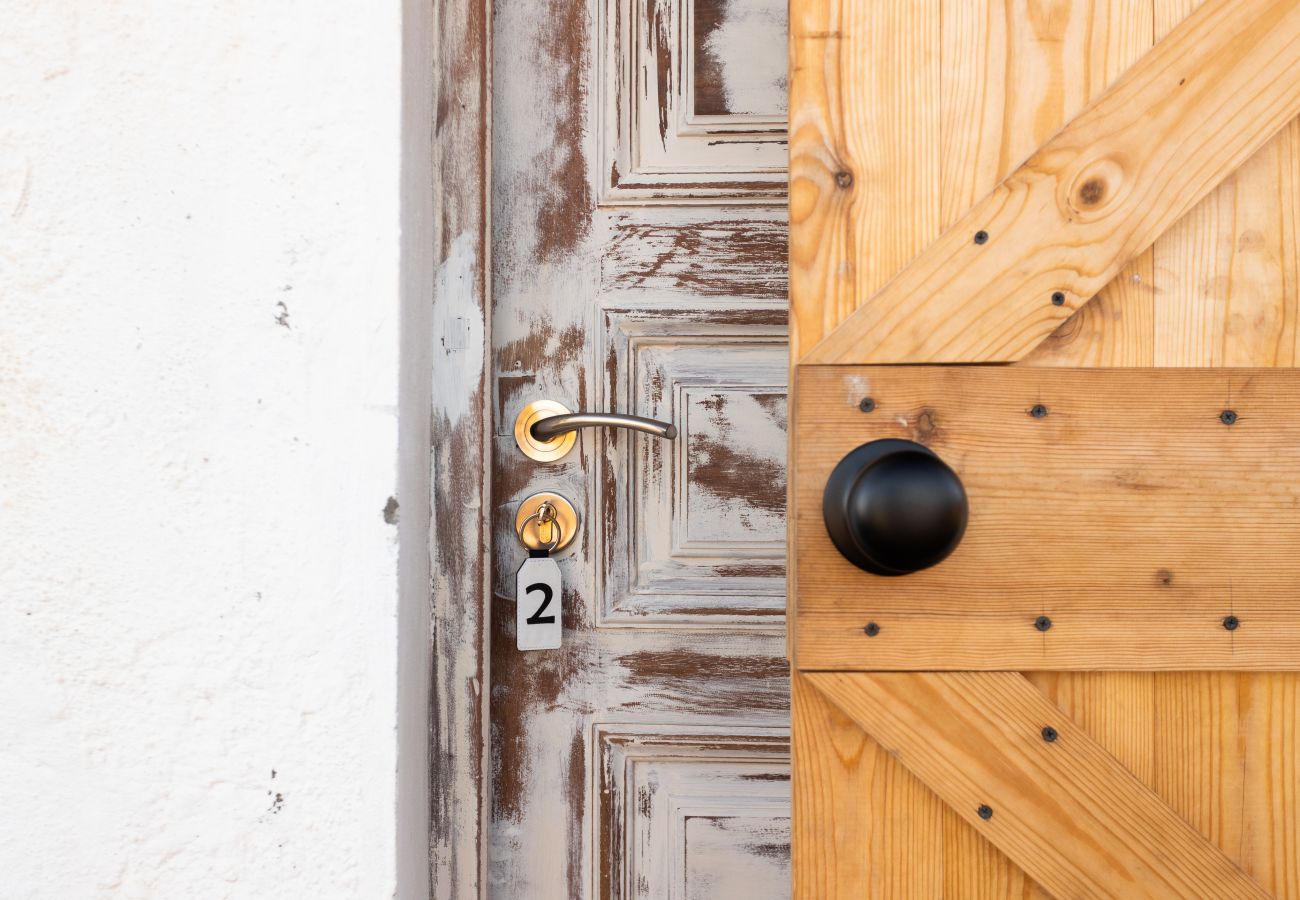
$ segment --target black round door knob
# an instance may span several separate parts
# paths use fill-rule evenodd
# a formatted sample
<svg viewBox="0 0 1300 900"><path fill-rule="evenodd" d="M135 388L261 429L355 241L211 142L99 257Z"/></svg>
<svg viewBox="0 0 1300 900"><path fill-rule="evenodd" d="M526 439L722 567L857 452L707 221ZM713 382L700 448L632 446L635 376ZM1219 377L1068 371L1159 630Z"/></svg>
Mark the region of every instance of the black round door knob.
<svg viewBox="0 0 1300 900"><path fill-rule="evenodd" d="M823 517L832 541L843 556L867 572L891 576L904 575L936 565L952 553L962 539L968 520L968 499L958 475L927 447L904 439L880 439L859 446L844 457L831 473L823 494Z"/></svg>

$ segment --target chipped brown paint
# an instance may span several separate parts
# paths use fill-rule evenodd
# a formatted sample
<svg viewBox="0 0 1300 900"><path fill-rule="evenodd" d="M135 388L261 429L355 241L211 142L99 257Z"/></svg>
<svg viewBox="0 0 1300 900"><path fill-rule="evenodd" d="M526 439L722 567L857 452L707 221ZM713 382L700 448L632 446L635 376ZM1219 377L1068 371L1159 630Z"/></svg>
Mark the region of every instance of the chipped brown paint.
<svg viewBox="0 0 1300 900"><path fill-rule="evenodd" d="M718 497L743 499L750 507L765 510L775 515L783 515L786 505L785 484L785 466L768 456L748 451L733 439L734 425L725 416L727 396L718 393L705 402L712 412L712 434L691 433L691 478L695 484Z"/></svg>
<svg viewBox="0 0 1300 900"><path fill-rule="evenodd" d="M717 657L685 651L637 651L621 657L619 661L629 672L633 686L678 697L690 697L696 709L729 710L741 703L758 708L785 710L788 703L788 662L764 656L742 657Z"/></svg>
<svg viewBox="0 0 1300 900"><path fill-rule="evenodd" d="M670 226L659 222L648 222L638 216L622 215L613 224L609 246L602 260L602 279L605 289L665 289L684 292L694 296L743 297L784 301L787 293L786 250L789 230L783 217L762 218L750 217L716 218Z"/></svg>
<svg viewBox="0 0 1300 900"><path fill-rule="evenodd" d="M651 0L652 7L651 18L654 35L654 57L657 70L658 105L659 115L658 129L661 143L666 147L667 141L669 102L668 98L672 88L673 72L671 46L671 36L668 26L669 15L664 5L670 0Z"/></svg>
<svg viewBox="0 0 1300 900"><path fill-rule="evenodd" d="M429 204L434 275L434 326L445 337L432 348L434 369L457 374L434 385L428 432L431 483L422 492L432 500L407 501L398 529L422 529L415 512L438 524L435 540L430 541L429 604L431 617L428 726L429 744L428 847L430 894L436 900L485 898L487 744L485 704L488 572L482 549L487 542L489 491L485 460L489 454L490 410L486 366L489 319L489 129L490 7L486 0L447 0L439 5L435 24L412 15L409 41L430 43L402 56L425 64L436 78L425 108L412 92L403 128L423 135L435 120L431 167L403 170L403 194L418 209L417 196ZM420 895L419 885L403 885L405 896ZM397 502L392 503L391 518L398 522Z"/></svg>
<svg viewBox="0 0 1300 900"><path fill-rule="evenodd" d="M695 72L694 93L695 112L705 115L724 115L728 113L723 73L724 60L719 57L710 43L710 39L721 24L726 13L729 0L698 0L694 5L694 54L699 63Z"/></svg>
<svg viewBox="0 0 1300 900"><path fill-rule="evenodd" d="M551 112L557 125L549 150L551 163L538 167L539 178L532 188L542 193L534 224L536 237L535 260L554 263L578 247L589 233L592 201L584 152L584 123L588 90L585 75L588 52L588 23L584 5L567 0L550 0L545 5L548 28L538 31L543 38L539 48L542 54L537 66L554 82L551 89Z"/></svg>

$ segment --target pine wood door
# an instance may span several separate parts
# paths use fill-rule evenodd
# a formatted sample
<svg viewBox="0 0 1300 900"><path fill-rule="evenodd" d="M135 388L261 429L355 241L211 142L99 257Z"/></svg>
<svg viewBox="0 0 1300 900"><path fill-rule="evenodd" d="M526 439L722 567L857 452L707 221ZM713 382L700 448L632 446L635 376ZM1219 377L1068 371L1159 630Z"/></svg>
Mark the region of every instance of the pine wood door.
<svg viewBox="0 0 1300 900"><path fill-rule="evenodd" d="M485 877L489 896L524 900L704 898L770 900L789 896L788 667L784 657L787 328L786 128L787 20L784 0L533 0L496 3L493 26L492 544L493 598L489 694L491 805ZM515 571L527 555L513 530L518 503L536 491L556 491L572 501L582 520L574 543L557 555L564 580L561 649L519 652L515 642ZM672 442L615 430L583 430L572 453L550 464L523 457L511 432L520 408L542 398L585 412L628 413L672 422L680 433Z"/></svg>
<svg viewBox="0 0 1300 900"><path fill-rule="evenodd" d="M1300 523L1300 372L1300 3L1247 0L792 0L791 13L790 173L792 350L791 579L795 897L822 900L852 897L1300 897ZM971 522L958 550L933 569L892 579L860 571L835 553L822 522L821 494L829 469L849 447L884 436L926 444L966 479Z"/></svg>

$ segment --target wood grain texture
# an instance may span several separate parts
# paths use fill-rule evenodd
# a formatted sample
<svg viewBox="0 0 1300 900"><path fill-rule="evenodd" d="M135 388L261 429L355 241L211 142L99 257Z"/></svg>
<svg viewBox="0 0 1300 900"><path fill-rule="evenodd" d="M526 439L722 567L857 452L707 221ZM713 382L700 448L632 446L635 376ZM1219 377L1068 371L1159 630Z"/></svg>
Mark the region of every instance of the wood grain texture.
<svg viewBox="0 0 1300 900"><path fill-rule="evenodd" d="M901 900L914 897L965 896L945 893L944 836L945 813L941 801L813 686L806 675L793 673L791 687L793 712L791 732L793 778L792 865L795 900Z"/></svg>
<svg viewBox="0 0 1300 900"><path fill-rule="evenodd" d="M1152 44L1150 4L1121 0L1107 4L1072 4L987 0L948 0L941 7L942 108L939 184L919 185L939 192L939 229L948 227L966 209L989 191L1038 145L1078 111ZM972 898L1047 896L1013 864L950 809L942 808L942 882L938 896ZM848 810L836 804L853 793L829 791L820 797L823 812L842 828L849 827ZM932 216L932 200L914 201L895 222L876 217L879 227L907 229L909 210L920 209L923 224ZM881 275L894 275L900 263L875 254L856 261L859 268L887 264ZM907 794L897 794L893 814L874 827L879 829L909 818L899 804ZM888 129L876 139L918 138L917 129L904 132ZM1074 329L1082 338L1068 342L1067 352L1082 348L1089 329ZM915 800L920 810L929 810L936 801L925 791ZM875 755L893 767L898 763L865 737ZM880 780L896 786L912 779L905 773ZM871 202L873 180L858 196L857 203ZM932 882L921 879L919 890L934 895ZM791 88L798 94L802 72L794 72ZM807 797L795 815L812 815ZM796 685L793 700L797 718L802 696ZM900 172L872 172L874 179L889 178ZM892 885L900 895L909 896L905 883ZM1097 321L1110 324L1116 316L1109 311ZM1106 360L1117 365L1122 359L1111 356ZM801 737L795 730L796 756ZM933 860L932 848L921 856ZM1074 81L1082 75L1086 88ZM795 304L796 329L800 303ZM886 771L879 762L873 772Z"/></svg>
<svg viewBox="0 0 1300 900"><path fill-rule="evenodd" d="M1300 578L1300 486L1300 373L1274 370L1048 369L977 367L802 367L796 403L796 454L802 467L795 498L799 571L796 652L799 668L946 669L1291 669L1300 665L1300 609L1293 597ZM821 494L832 467L856 445L885 437L914 439L930 447L960 474L970 499L971 521L959 549L939 566L901 578L874 577L849 564L832 546L822 523ZM1032 627L1037 616L1049 615L1053 626L1043 633ZM883 633L866 639L862 627L876 621ZM872 396L876 410L863 415L857 403ZM1228 614L1241 620L1236 631L1222 627ZM1219 421L1224 409L1236 412L1235 425Z"/></svg>
<svg viewBox="0 0 1300 900"><path fill-rule="evenodd" d="M874 736L949 805L1050 892L1058 896L1186 898L1270 897L1230 859L1169 807L1017 673L815 673L807 680L853 721ZM1040 734L1049 725L1059 736L1049 744ZM987 818L977 811L989 806Z"/></svg>
<svg viewBox="0 0 1300 900"><path fill-rule="evenodd" d="M1157 240L1153 248L1158 296L1155 359L1156 365L1223 366L1296 366L1297 354L1297 217L1300 213L1300 123L1294 121L1208 196L1190 214ZM1157 37L1172 31L1197 5L1196 0L1154 0Z"/></svg>
<svg viewBox="0 0 1300 900"><path fill-rule="evenodd" d="M424 760L399 757L399 773L423 764L430 790L416 797L399 781L399 859L426 859L424 884L398 884L401 900L479 900L489 895L486 873L490 751L484 686L488 677L490 562L483 548L490 546L491 385L488 377L491 243L490 229L491 5L487 0L449 0L433 9L414 1L407 4L402 58L405 82L415 87L403 95L404 130L413 149L403 168L404 245L403 294L403 395L413 410L431 392L428 417L402 416L402 473L428 462L417 485L401 488L401 555L414 583L403 582L403 615L398 624L403 665L398 674L399 703L419 705L412 726L427 737L429 752ZM424 804L423 815L400 815L403 806ZM404 650L409 641L424 644L422 653ZM419 88L431 80L431 97ZM421 372L417 360L432 364ZM431 271L421 271L427 255Z"/></svg>
<svg viewBox="0 0 1300 900"><path fill-rule="evenodd" d="M881 287L940 233L940 101L939 4L896 0L808 0L790 5L790 261L792 358L797 359L853 312L862 299Z"/></svg>
<svg viewBox="0 0 1300 900"><path fill-rule="evenodd" d="M1027 678L1154 792L1279 899L1300 897L1300 854L1295 785L1300 784L1300 752L1296 724L1300 719L1300 679L1295 672L1174 672L1059 672L1029 674Z"/></svg>
<svg viewBox="0 0 1300 900"><path fill-rule="evenodd" d="M881 287L941 232L941 188L940 5L897 0L808 0L790 4L789 334L792 386L797 378L796 361L855 310L857 291ZM791 622L798 595L795 567L787 563L787 620ZM787 546L796 547L797 519L788 520ZM796 469L792 428L787 461ZM794 660L793 634L786 653Z"/></svg>
<svg viewBox="0 0 1300 900"><path fill-rule="evenodd" d="M1154 363L1171 366L1295 366L1300 358L1300 338L1297 277L1300 247L1297 218L1300 213L1300 123L1293 121L1228 180L1157 241L1154 249L1159 297L1156 307Z"/></svg>
<svg viewBox="0 0 1300 900"><path fill-rule="evenodd" d="M942 54L946 76L942 80L943 151L941 161L942 227L947 229L1073 117L1079 114L1150 48L1154 38L1153 9L1149 0L1108 0L1104 2L1046 3L1035 0L947 0L942 7ZM1154 338L1152 254L1146 250L1023 360L1034 365L1150 365Z"/></svg>
<svg viewBox="0 0 1300 900"><path fill-rule="evenodd" d="M802 359L812 363L958 362L1014 361L1025 356L1300 111L1300 8L1288 0L1208 0L1105 93L865 304L865 290L839 291L861 307ZM812 271L794 274L808 262L792 253L792 300L798 303L799 284L825 282ZM829 215L822 232L834 233L842 214L812 205L791 223ZM832 265L819 268L844 271L832 248ZM1049 300L1056 290L1066 294L1060 306ZM982 246L972 239L981 230L990 237Z"/></svg>
<svg viewBox="0 0 1300 900"><path fill-rule="evenodd" d="M1293 219L1297 206L1287 177L1297 169L1287 155L1297 127L1293 121L1134 263L1022 360L1029 365L1293 365L1297 286ZM1035 672L1027 676L1115 756L1278 897L1300 897L1297 810L1300 800L1291 789L1300 760L1295 738L1297 672ZM1154 4L974 0L943 5L940 228L947 227L1078 109L1070 106L1095 97L1109 79L1157 36L1163 36L1197 5L1196 0L1154 0ZM1038 889L955 813L944 808L943 896L1030 896ZM1028 138L1033 140L1018 154L1003 147ZM825 807L844 828L843 810ZM1108 54L1104 64L1091 54Z"/></svg>

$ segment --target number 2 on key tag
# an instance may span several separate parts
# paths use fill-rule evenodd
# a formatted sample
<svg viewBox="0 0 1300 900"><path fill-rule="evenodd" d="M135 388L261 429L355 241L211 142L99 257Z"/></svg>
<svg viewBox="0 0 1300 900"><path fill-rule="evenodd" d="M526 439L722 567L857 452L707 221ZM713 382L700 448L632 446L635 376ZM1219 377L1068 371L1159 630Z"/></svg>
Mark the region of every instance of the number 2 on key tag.
<svg viewBox="0 0 1300 900"><path fill-rule="evenodd" d="M549 547L529 551L529 556L517 572L517 612L516 617L518 650L560 649L562 630L561 598L562 594L561 572L556 561L550 557L550 551L560 542L560 527L554 519L544 517L543 509L528 518L536 518L541 523L549 524L554 535Z"/></svg>

